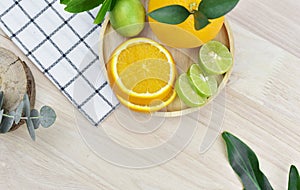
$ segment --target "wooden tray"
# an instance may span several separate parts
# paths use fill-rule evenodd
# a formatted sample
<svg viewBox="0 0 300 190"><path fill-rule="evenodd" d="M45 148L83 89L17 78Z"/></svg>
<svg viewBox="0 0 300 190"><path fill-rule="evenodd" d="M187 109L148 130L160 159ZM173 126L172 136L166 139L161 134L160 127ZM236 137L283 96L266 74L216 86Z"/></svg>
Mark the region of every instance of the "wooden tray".
<svg viewBox="0 0 300 190"><path fill-rule="evenodd" d="M232 67L228 72L218 77L218 92L214 96L210 97L204 105L200 107L192 108L187 107L177 96L172 103L162 110L152 113L152 115L164 117L172 117L184 115L198 110L207 104L209 104L220 92L225 86L228 81L232 71ZM100 61L103 67L104 67L113 51L117 47L122 43L128 39L117 34L111 26L108 18L108 16L102 25L102 31L100 35ZM182 73L187 71L189 66L194 63L198 62L198 58L199 48L185 49L180 49L164 46L169 50L173 57L176 63L178 74ZM234 53L233 38L228 22L225 20L224 24L221 30L215 39L221 42L228 47L233 56ZM146 37L154 40L160 42L157 38L152 32L150 27L147 22L144 29L137 37Z"/></svg>

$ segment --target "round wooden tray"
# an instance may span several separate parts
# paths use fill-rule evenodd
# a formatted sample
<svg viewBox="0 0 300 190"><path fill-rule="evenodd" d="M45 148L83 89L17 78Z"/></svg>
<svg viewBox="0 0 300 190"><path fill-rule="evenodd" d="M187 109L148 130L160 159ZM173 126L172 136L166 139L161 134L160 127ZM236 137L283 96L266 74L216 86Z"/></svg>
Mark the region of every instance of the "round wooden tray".
<svg viewBox="0 0 300 190"><path fill-rule="evenodd" d="M220 92L225 86L228 81L232 71L232 67L229 71L222 75L218 76L218 92L213 96L208 98L207 102L203 106L194 108L188 108L177 96L172 103L162 110L153 113L151 114L155 116L168 117L172 117L184 115L198 110L207 104L209 104ZM102 31L100 35L100 61L106 69L105 64L107 63L110 56L115 48L128 39L117 34L111 26L108 18L108 16L102 25ZM169 50L173 57L176 63L178 74L186 72L191 64L198 62L198 58L199 48L183 49L173 48L166 46L165 47ZM221 30L215 39L216 40L221 42L228 47L233 56L234 53L233 38L228 22L225 20L224 24ZM154 40L160 42L157 38L152 32L150 27L147 22L144 29L137 37L146 37Z"/></svg>

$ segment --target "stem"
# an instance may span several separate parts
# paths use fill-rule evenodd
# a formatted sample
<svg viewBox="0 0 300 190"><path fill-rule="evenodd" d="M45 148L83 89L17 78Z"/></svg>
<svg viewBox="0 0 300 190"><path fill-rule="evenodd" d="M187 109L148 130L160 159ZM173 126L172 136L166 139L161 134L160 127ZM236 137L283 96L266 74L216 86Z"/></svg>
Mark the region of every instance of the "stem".
<svg viewBox="0 0 300 190"><path fill-rule="evenodd" d="M9 115L5 114L1 114L5 117L14 118L14 116Z"/></svg>
<svg viewBox="0 0 300 190"><path fill-rule="evenodd" d="M197 9L197 3L195 2L191 2L193 3L190 3L189 7L189 11L192 13L194 13Z"/></svg>
<svg viewBox="0 0 300 190"><path fill-rule="evenodd" d="M30 117L30 119L39 119L41 117L38 116L36 117ZM27 120L29 118L27 117L21 117L19 118Z"/></svg>
<svg viewBox="0 0 300 190"><path fill-rule="evenodd" d="M37 117L29 117L32 119L38 119L42 117L39 116L35 116Z"/></svg>

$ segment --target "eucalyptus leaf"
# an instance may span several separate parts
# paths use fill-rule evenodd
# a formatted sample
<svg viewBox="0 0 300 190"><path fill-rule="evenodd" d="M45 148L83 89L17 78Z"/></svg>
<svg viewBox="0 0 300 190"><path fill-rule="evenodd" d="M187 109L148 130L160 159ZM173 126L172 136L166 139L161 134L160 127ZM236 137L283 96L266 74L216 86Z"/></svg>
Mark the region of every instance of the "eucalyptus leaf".
<svg viewBox="0 0 300 190"><path fill-rule="evenodd" d="M4 95L3 91L0 91L0 110L2 108L4 100Z"/></svg>
<svg viewBox="0 0 300 190"><path fill-rule="evenodd" d="M66 5L65 10L71 13L78 13L90 10L98 6L103 3L103 0L72 0L66 1L67 0L63 1L63 5L65 2L67 6Z"/></svg>
<svg viewBox="0 0 300 190"><path fill-rule="evenodd" d="M202 13L200 11L196 11L193 13L194 19L194 26L196 30L199 30L205 28L209 23L210 25L210 22L206 16Z"/></svg>
<svg viewBox="0 0 300 190"><path fill-rule="evenodd" d="M48 128L49 127L55 122L56 118L56 114L55 112L51 107L47 106L43 106L40 111L40 123L44 128Z"/></svg>
<svg viewBox="0 0 300 190"><path fill-rule="evenodd" d="M28 131L32 140L35 141L36 137L35 138L35 133L33 123L29 117L26 121Z"/></svg>
<svg viewBox="0 0 300 190"><path fill-rule="evenodd" d="M2 109L0 112L0 124L2 122L4 110Z"/></svg>
<svg viewBox="0 0 300 190"><path fill-rule="evenodd" d="M159 22L165 23L168 24L172 24L174 25L179 24L185 21L191 13L184 7L179 5L169 5L171 6L166 6L155 10L149 13L149 16L155 20Z"/></svg>
<svg viewBox="0 0 300 190"><path fill-rule="evenodd" d="M60 4L62 4L66 5L72 0L60 0Z"/></svg>
<svg viewBox="0 0 300 190"><path fill-rule="evenodd" d="M22 101L21 101L16 110L15 116L14 121L15 119L15 124L18 124L20 121L22 114L24 106L24 102Z"/></svg>
<svg viewBox="0 0 300 190"><path fill-rule="evenodd" d="M208 19L213 19L218 18L225 15L235 7L239 1L240 0L202 0L200 4L199 5L198 10L202 12Z"/></svg>
<svg viewBox="0 0 300 190"><path fill-rule="evenodd" d="M259 167L259 163L257 158L254 152L243 142L233 135L227 132L222 132L222 136L226 143L228 156L229 161L231 166L238 176L240 177L245 189L248 190L273 190L273 189L265 175L262 172Z"/></svg>
<svg viewBox="0 0 300 190"><path fill-rule="evenodd" d="M94 21L94 24L98 24L102 23L102 22L104 19L107 12L110 8L112 1L113 0L105 0L100 9Z"/></svg>
<svg viewBox="0 0 300 190"><path fill-rule="evenodd" d="M34 109L32 109L30 113L30 117L32 121L34 128L34 129L38 129L40 124L40 119L37 117L39 117L39 113L38 110Z"/></svg>
<svg viewBox="0 0 300 190"><path fill-rule="evenodd" d="M23 100L24 105L23 108L23 112L24 112L26 117L30 117L30 103L29 98L27 94L25 94Z"/></svg>
<svg viewBox="0 0 300 190"><path fill-rule="evenodd" d="M12 125L13 125L15 112L13 111L12 111L8 114L13 117L3 117L3 119L0 125L0 131L1 133L5 133L9 131L11 129Z"/></svg>
<svg viewBox="0 0 300 190"><path fill-rule="evenodd" d="M297 169L293 164L290 168L289 176L288 189L289 190L300 190L300 177Z"/></svg>

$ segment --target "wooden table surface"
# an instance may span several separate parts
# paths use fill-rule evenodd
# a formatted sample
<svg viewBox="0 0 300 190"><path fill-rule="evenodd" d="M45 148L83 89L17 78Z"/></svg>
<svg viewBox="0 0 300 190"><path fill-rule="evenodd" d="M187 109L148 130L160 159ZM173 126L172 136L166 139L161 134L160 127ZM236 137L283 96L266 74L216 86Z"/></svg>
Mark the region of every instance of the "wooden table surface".
<svg viewBox="0 0 300 190"><path fill-rule="evenodd" d="M95 130L61 93L55 87L20 51L0 30L0 45L11 50L27 62L33 73L36 80L37 95L36 100L36 109L45 104L52 106L56 111L58 118L53 128L37 130L37 142L32 142L25 127L4 135L0 135L0 189L82 189L169 190L190 190L195 189L211 190L220 189L229 190L242 189L242 185L227 161L224 142L220 136L209 150L205 154L200 154L199 148L207 130L213 106L204 107L198 114L183 116L184 121L197 123L196 131L187 147L174 158L163 164L145 169L131 169L117 166L101 159L84 137L82 128L86 128L86 133ZM248 1L242 0L236 9L226 17L231 25L235 41L235 67L229 83L225 91L226 103L222 129L233 133L249 145L256 153L260 161L261 168L269 179L274 188L280 190L287 189L288 172L291 163L300 168L300 51L300 11L300 2L292 0L268 0L264 1L256 0ZM177 118L167 119L167 126L148 135L144 134L132 133L119 126L114 113L98 127L103 127L110 136L120 143L134 147L150 147L162 143L172 135ZM91 138L102 139L95 135ZM218 105L219 101L215 101L213 105Z"/></svg>

